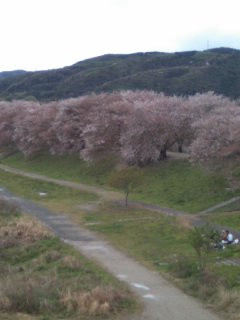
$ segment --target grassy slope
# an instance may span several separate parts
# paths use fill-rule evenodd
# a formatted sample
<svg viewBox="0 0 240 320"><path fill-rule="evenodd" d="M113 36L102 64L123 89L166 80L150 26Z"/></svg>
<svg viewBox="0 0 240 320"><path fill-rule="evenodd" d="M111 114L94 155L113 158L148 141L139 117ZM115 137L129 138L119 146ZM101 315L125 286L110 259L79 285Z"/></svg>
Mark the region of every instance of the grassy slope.
<svg viewBox="0 0 240 320"><path fill-rule="evenodd" d="M228 266L219 264L220 259L236 258L240 259L240 246L231 247L223 251L214 249L208 254L207 261L207 267L202 273L197 266L198 260L195 252L190 244L188 234L189 230L185 225L185 221L170 217L162 216L157 213L129 208L120 208L115 205L104 204L97 212L88 213L83 217L88 228L101 234L109 241L122 250L126 252L148 267L162 273L173 281L187 293L199 298L204 301L215 310L225 313L225 316L230 319L234 319L239 314L240 306L240 299L233 297L239 296L240 290L239 266Z"/></svg>
<svg viewBox="0 0 240 320"><path fill-rule="evenodd" d="M142 169L145 177L145 183L137 189L135 193L129 196L130 198L147 202L154 203L192 213L200 211L232 197L238 194L238 191L233 192L229 190L227 181L222 177L216 174L207 174L200 168L182 160L172 160L161 163L158 165L146 167ZM105 171L103 174L97 174L96 167L88 167L83 161L76 157L60 157L43 155L31 160L25 160L21 154L17 154L2 160L2 163L11 166L28 171L35 172L58 178L95 185L102 185L107 188L107 181L110 173Z"/></svg>
<svg viewBox="0 0 240 320"><path fill-rule="evenodd" d="M231 228L235 230L240 230L240 201L237 201L213 212L208 214L207 218L209 222L211 222Z"/></svg>
<svg viewBox="0 0 240 320"><path fill-rule="evenodd" d="M87 202L91 202L96 200L99 198L94 194L64 187L51 183L47 182L39 181L32 179L27 179L20 176L14 175L0 171L0 186L4 186L9 190L23 197L27 198L45 205L58 212L65 212L71 206L72 210L77 210L78 206ZM46 193L46 196L39 195L39 191L40 192ZM61 199L61 201L58 200Z"/></svg>
<svg viewBox="0 0 240 320"><path fill-rule="evenodd" d="M66 211L77 221L89 228L100 233L115 245L148 266L161 272L171 271L170 266L177 256L190 256L195 266L195 255L193 250L188 241L188 229L185 228L185 221L177 220L173 218L160 215L159 213L140 210L120 208L116 205L102 204L100 208L95 212L84 213L81 209L73 210L76 204L70 192L76 192L72 188L69 192L69 197L73 200L66 204L62 196L56 194L55 198L47 200L40 198L38 201L45 204L51 208L54 208L57 202L59 207L64 206ZM226 290L232 290L239 289L240 285L239 278L239 267L219 265L214 264L216 258L233 257L240 257L239 247L235 247L234 250L215 251L211 254L210 267L214 275L206 275L215 283L209 286L201 281L209 282L208 278L204 279L199 278L198 272L182 280L178 280L178 284L188 292L204 299L210 296L215 300L214 305L218 300L218 293L212 289L217 287L215 282L218 278L220 282L224 284ZM30 192L35 182L34 180L22 177L16 177L8 172L0 175L0 179L3 184L8 183L10 188L18 194L29 194L31 198L36 196ZM181 268L189 268L189 265L182 264ZM19 179L18 187L14 187L15 182ZM208 295L202 294L207 291Z"/></svg>
<svg viewBox="0 0 240 320"><path fill-rule="evenodd" d="M94 263L88 260L77 251L71 247L62 243L58 238L52 237L36 241L27 242L21 246L16 243L12 246L0 250L1 257L0 262L0 269L1 273L0 282L0 289L3 285L1 292L7 294L13 299L16 309L7 312L2 310L4 303L0 298L0 319L23 320L49 320L57 319L88 320L113 318L123 311L132 311L136 309L136 303L135 299L124 285ZM81 291L88 292L97 287L110 287L114 288L123 294L125 298L120 300L115 306L113 312L108 315L101 316L93 314L89 315L78 311L64 309L62 304L57 298L60 292L68 288L72 292L76 292ZM0 212L0 219L1 225L0 230L9 224L9 217L2 217ZM41 307L40 302L47 298L48 307ZM25 294L28 295L28 301L25 305ZM12 221L18 221L19 217L13 217ZM39 286L35 285L39 282Z"/></svg>

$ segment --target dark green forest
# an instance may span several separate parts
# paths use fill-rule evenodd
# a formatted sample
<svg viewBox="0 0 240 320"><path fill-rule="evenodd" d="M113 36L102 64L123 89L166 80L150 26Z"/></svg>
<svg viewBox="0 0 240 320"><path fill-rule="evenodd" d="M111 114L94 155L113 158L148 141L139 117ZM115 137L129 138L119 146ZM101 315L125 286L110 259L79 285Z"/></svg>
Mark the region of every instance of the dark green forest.
<svg viewBox="0 0 240 320"><path fill-rule="evenodd" d="M225 48L217 48L204 51L192 51L169 53L155 52L126 54L109 54L82 61L70 66L59 69L31 72L18 72L0 73L0 99L12 100L13 99L24 99L46 101L79 96L94 92L96 93L130 89L131 90L143 89L163 92L168 95L189 95L210 91L236 99L240 96L240 50Z"/></svg>

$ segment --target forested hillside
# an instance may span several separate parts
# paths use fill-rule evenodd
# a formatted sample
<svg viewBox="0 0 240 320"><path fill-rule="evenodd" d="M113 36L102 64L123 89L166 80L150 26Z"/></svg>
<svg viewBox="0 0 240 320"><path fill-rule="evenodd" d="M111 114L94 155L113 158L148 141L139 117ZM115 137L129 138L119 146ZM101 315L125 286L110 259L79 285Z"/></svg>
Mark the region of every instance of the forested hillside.
<svg viewBox="0 0 240 320"><path fill-rule="evenodd" d="M32 72L2 79L0 74L0 98L5 99L35 99L43 101L73 97L88 94L92 92L110 92L116 90L128 89L132 90L139 89L153 90L159 92L163 92L168 95L191 95L208 91L212 91L233 98L238 98L240 94L240 50L225 48L218 48L200 52L196 51L169 53L153 52L128 54L106 55L82 61L70 66L59 69L44 71Z"/></svg>
<svg viewBox="0 0 240 320"><path fill-rule="evenodd" d="M4 79L13 77L21 75L28 73L27 72L23 70L15 70L11 71L4 71L0 72L0 79Z"/></svg>

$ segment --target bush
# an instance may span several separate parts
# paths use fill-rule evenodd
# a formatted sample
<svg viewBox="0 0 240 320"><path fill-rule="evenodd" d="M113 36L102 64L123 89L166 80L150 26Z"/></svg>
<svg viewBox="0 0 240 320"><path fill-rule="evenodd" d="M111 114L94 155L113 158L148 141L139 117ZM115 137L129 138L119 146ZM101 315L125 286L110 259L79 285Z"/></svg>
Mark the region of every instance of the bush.
<svg viewBox="0 0 240 320"><path fill-rule="evenodd" d="M19 214L19 209L17 205L6 200L0 198L0 216L15 216Z"/></svg>
<svg viewBox="0 0 240 320"><path fill-rule="evenodd" d="M197 265L197 264L192 258L182 255L178 255L180 256L176 256L170 263L170 271L174 273L177 277L182 278L186 278L191 277L194 275L198 274L199 272Z"/></svg>

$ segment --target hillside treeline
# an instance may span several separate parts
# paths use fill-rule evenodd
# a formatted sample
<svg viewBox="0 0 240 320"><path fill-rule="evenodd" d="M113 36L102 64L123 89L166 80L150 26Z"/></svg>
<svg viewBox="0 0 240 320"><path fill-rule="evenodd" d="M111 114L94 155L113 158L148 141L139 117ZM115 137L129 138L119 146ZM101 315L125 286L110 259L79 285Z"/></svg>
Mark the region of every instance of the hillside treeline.
<svg viewBox="0 0 240 320"><path fill-rule="evenodd" d="M111 92L119 90L152 90L156 92L163 92L167 95L176 95L185 96L211 91L236 99L240 97L240 50L228 48L217 48L203 51L191 51L170 53L158 52L142 52L130 54L109 54L81 61L69 66L63 68L52 70L29 72L16 71L7 73L0 73L0 99L9 100L19 99L26 100L48 101L64 99L75 97L92 93Z"/></svg>
<svg viewBox="0 0 240 320"><path fill-rule="evenodd" d="M0 102L0 149L11 147L20 151L27 157L33 157L43 151L58 155L71 154L77 154L87 162L110 157L116 157L131 165L145 165L165 159L168 151L174 148L180 151L187 149L193 161L203 161L227 156L240 151L240 107L237 101L232 101L228 98L210 92L186 97L168 96L150 91L120 91L122 92L86 95L80 97L46 103L27 101Z"/></svg>

